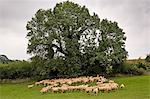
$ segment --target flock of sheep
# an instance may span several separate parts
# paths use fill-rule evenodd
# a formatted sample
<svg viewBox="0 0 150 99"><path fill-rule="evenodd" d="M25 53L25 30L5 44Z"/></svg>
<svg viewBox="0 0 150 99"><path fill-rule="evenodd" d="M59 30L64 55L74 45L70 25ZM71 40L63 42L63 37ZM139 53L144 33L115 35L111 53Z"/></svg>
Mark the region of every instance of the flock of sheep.
<svg viewBox="0 0 150 99"><path fill-rule="evenodd" d="M62 79L56 79L48 80L44 80L37 82L35 82L35 85L42 85L46 86L40 90L41 93L45 93L49 91L53 93L61 92L63 93L67 91L77 91L75 90L83 91L87 93L92 93L97 94L101 91L107 92L109 91L118 89L119 87L122 88L125 86L122 84L120 86L112 80L108 80L105 78L101 76L97 76L95 77L89 76L91 77L80 77L76 78ZM94 82L96 82L96 85L94 86L87 85ZM34 85L28 85L28 88L30 88L34 86ZM81 83L82 85L78 84Z"/></svg>

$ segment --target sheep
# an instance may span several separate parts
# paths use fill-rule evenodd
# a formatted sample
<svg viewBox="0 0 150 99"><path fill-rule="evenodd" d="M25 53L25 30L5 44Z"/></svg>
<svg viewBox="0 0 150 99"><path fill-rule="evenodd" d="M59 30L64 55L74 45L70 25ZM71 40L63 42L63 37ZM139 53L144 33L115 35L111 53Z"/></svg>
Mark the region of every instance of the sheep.
<svg viewBox="0 0 150 99"><path fill-rule="evenodd" d="M93 93L98 94L99 91L105 91L107 92L111 90L118 89L118 84L113 81L114 80L109 80L109 81L105 78L101 76L97 75L99 76L94 77L90 76L91 77L87 76L87 77L84 76L76 78L63 79L59 79L45 80L40 81L35 83L35 85L43 84L45 85L49 85L46 87L42 88L40 92L43 93L48 92L50 90L53 92L59 92L59 91L63 93L66 91L70 91L77 90L84 91L88 93ZM92 87L88 87L88 85L87 85L71 86L72 83L83 82L83 83L94 82L95 80L97 85ZM125 86L123 85L119 86L122 88ZM106 83L107 80L110 83ZM62 87L57 87L60 86Z"/></svg>
<svg viewBox="0 0 150 99"><path fill-rule="evenodd" d="M111 91L113 89L109 86L105 86L105 87L104 91L107 92Z"/></svg>
<svg viewBox="0 0 150 99"><path fill-rule="evenodd" d="M33 85L28 85L28 88L31 88L35 85L31 84Z"/></svg>
<svg viewBox="0 0 150 99"><path fill-rule="evenodd" d="M50 89L54 87L53 85L46 86L48 87L46 88Z"/></svg>
<svg viewBox="0 0 150 99"><path fill-rule="evenodd" d="M97 88L101 91L104 91L105 89L104 85L103 87L99 87Z"/></svg>
<svg viewBox="0 0 150 99"><path fill-rule="evenodd" d="M92 77L90 77L88 78L90 82L94 82L95 79Z"/></svg>
<svg viewBox="0 0 150 99"><path fill-rule="evenodd" d="M60 89L62 93L63 93L68 90L68 87L61 87Z"/></svg>
<svg viewBox="0 0 150 99"><path fill-rule="evenodd" d="M93 87L88 87L86 88L85 89L86 94L87 93L91 93L93 91Z"/></svg>
<svg viewBox="0 0 150 99"><path fill-rule="evenodd" d="M78 88L78 90L83 91L89 86L87 85L81 85L77 86Z"/></svg>
<svg viewBox="0 0 150 99"><path fill-rule="evenodd" d="M109 81L105 78L101 78L101 82L104 82L102 83Z"/></svg>
<svg viewBox="0 0 150 99"><path fill-rule="evenodd" d="M93 93L97 95L99 91L99 89L98 88L94 88L93 91Z"/></svg>
<svg viewBox="0 0 150 99"><path fill-rule="evenodd" d="M99 85L103 84L103 82L96 82L97 85Z"/></svg>
<svg viewBox="0 0 150 99"><path fill-rule="evenodd" d="M72 84L72 81L71 80L66 83L70 85Z"/></svg>
<svg viewBox="0 0 150 99"><path fill-rule="evenodd" d="M102 91L108 92L108 91L112 90L112 89L109 84L110 83L106 83L101 86L98 86L99 90Z"/></svg>
<svg viewBox="0 0 150 99"><path fill-rule="evenodd" d="M40 91L41 93L45 93L48 92L49 89L46 87L42 88Z"/></svg>
<svg viewBox="0 0 150 99"><path fill-rule="evenodd" d="M102 84L101 86L98 86L99 90L102 91L108 92L108 91L112 90L112 89L109 83L104 83L106 84Z"/></svg>
<svg viewBox="0 0 150 99"><path fill-rule="evenodd" d="M109 80L109 83L114 83L114 81L113 80Z"/></svg>
<svg viewBox="0 0 150 99"><path fill-rule="evenodd" d="M51 86L56 87L60 84L56 83L55 83Z"/></svg>
<svg viewBox="0 0 150 99"><path fill-rule="evenodd" d="M70 85L64 84L62 84L62 87L68 87Z"/></svg>
<svg viewBox="0 0 150 99"><path fill-rule="evenodd" d="M80 81L84 83L90 82L89 81L89 79L88 78L84 78Z"/></svg>
<svg viewBox="0 0 150 99"><path fill-rule="evenodd" d="M118 88L118 84L116 83L111 83L110 85L112 89L113 90L119 89Z"/></svg>
<svg viewBox="0 0 150 99"><path fill-rule="evenodd" d="M45 84L43 83L46 81L48 80L41 80L43 81L35 82L35 85Z"/></svg>
<svg viewBox="0 0 150 99"><path fill-rule="evenodd" d="M122 84L121 83L120 88L124 88L125 86L126 85Z"/></svg>
<svg viewBox="0 0 150 99"><path fill-rule="evenodd" d="M94 81L100 81L100 77L98 75L97 77L93 77Z"/></svg>
<svg viewBox="0 0 150 99"><path fill-rule="evenodd" d="M35 85L40 85L42 83L40 82L35 82Z"/></svg>
<svg viewBox="0 0 150 99"><path fill-rule="evenodd" d="M52 93L59 92L59 90L62 88L58 87L52 87L51 89Z"/></svg>
<svg viewBox="0 0 150 99"><path fill-rule="evenodd" d="M98 87L102 87L106 86L106 83L101 83L103 82L97 84Z"/></svg>
<svg viewBox="0 0 150 99"><path fill-rule="evenodd" d="M44 82L44 85L52 85L52 82Z"/></svg>
<svg viewBox="0 0 150 99"><path fill-rule="evenodd" d="M75 90L75 86L68 86L68 90L71 91Z"/></svg>

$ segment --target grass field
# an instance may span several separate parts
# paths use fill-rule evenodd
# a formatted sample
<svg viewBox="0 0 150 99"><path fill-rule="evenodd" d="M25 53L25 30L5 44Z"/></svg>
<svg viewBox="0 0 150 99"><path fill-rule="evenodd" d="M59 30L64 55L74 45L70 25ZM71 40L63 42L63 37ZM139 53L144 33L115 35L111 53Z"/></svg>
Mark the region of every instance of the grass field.
<svg viewBox="0 0 150 99"><path fill-rule="evenodd" d="M43 87L41 86L31 88L33 89L29 89L28 90L27 85L32 83L30 82L15 84L1 84L0 87L0 99L150 99L150 76L136 76L132 77L121 77L109 78L114 80L118 83L121 84L121 83L125 84L126 87L123 89L121 89L107 93L100 93L96 96L90 95L86 93L82 92L77 92L59 93L54 93L56 94L50 93L42 94L38 91Z"/></svg>

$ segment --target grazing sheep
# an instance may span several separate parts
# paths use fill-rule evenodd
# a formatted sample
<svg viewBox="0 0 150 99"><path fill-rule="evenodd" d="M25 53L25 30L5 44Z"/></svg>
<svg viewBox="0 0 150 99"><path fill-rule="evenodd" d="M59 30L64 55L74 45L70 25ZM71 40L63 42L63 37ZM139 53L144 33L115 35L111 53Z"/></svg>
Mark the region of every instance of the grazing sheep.
<svg viewBox="0 0 150 99"><path fill-rule="evenodd" d="M37 82L35 82L35 85L39 85L42 84L46 86L48 86L43 88L39 91L42 93L45 93L49 91L50 89L52 93L56 92L61 92L63 93L67 91L72 91L77 90L84 91L88 93L93 93L97 95L99 91L104 91L108 92L109 91L118 89L119 86L117 86L119 85L112 80L109 80L109 81L107 79L101 76L97 75L96 77L88 76L87 77L85 76L80 77L76 78L62 79L58 79L44 80ZM73 82L74 83L78 83L76 82L85 83L92 82L96 82L96 86L89 87L88 85L81 85L75 86L71 86ZM32 86L33 85L28 85L28 88L32 88L34 85ZM122 88L124 87L123 83L120 87ZM107 81L108 81L108 83L106 83Z"/></svg>
<svg viewBox="0 0 150 99"><path fill-rule="evenodd" d="M93 93L97 95L99 91L98 87L97 89L96 87L94 90L93 88Z"/></svg>
<svg viewBox="0 0 150 99"><path fill-rule="evenodd" d="M35 85L40 85L42 83L40 82L35 82Z"/></svg>
<svg viewBox="0 0 150 99"><path fill-rule="evenodd" d="M68 86L68 91L72 91L75 90L75 86Z"/></svg>
<svg viewBox="0 0 150 99"><path fill-rule="evenodd" d="M107 84L105 83L98 83L97 86L99 87L103 87Z"/></svg>
<svg viewBox="0 0 150 99"><path fill-rule="evenodd" d="M104 91L107 92L111 91L113 89L109 86L106 86Z"/></svg>
<svg viewBox="0 0 150 99"><path fill-rule="evenodd" d="M79 85L78 88L78 90L83 91L89 86L87 85Z"/></svg>
<svg viewBox="0 0 150 99"><path fill-rule="evenodd" d="M62 88L58 87L52 87L51 89L52 93L59 92L59 90Z"/></svg>
<svg viewBox="0 0 150 99"><path fill-rule="evenodd" d="M110 83L110 88L111 86L112 90L114 90L118 89L118 84L116 83Z"/></svg>
<svg viewBox="0 0 150 99"><path fill-rule="evenodd" d="M105 78L101 78L101 82L104 82L102 83L109 81Z"/></svg>
<svg viewBox="0 0 150 99"><path fill-rule="evenodd" d="M120 88L124 88L125 86L126 85L122 84L121 83Z"/></svg>
<svg viewBox="0 0 150 99"><path fill-rule="evenodd" d="M28 88L31 88L35 85L31 84L33 85L28 85Z"/></svg>
<svg viewBox="0 0 150 99"><path fill-rule="evenodd" d="M62 93L66 92L68 89L68 87L61 87L60 89Z"/></svg>
<svg viewBox="0 0 150 99"><path fill-rule="evenodd" d="M45 93L48 92L49 89L46 87L42 88L40 91L41 93Z"/></svg>
<svg viewBox="0 0 150 99"><path fill-rule="evenodd" d="M87 78L83 78L81 81L81 82L86 83L90 82L89 81L89 79Z"/></svg>
<svg viewBox="0 0 150 99"><path fill-rule="evenodd" d="M98 87L99 91L104 91L105 89L104 85L103 87Z"/></svg>
<svg viewBox="0 0 150 99"><path fill-rule="evenodd" d="M55 83L51 86L56 87L60 84L56 83Z"/></svg>
<svg viewBox="0 0 150 99"><path fill-rule="evenodd" d="M112 89L109 83L105 83L100 86L98 86L99 90L102 91L108 92L108 91L112 90Z"/></svg>
<svg viewBox="0 0 150 99"><path fill-rule="evenodd" d="M72 83L72 81L68 81L67 84L71 85Z"/></svg>
<svg viewBox="0 0 150 99"><path fill-rule="evenodd" d="M90 93L93 91L93 87L87 87L86 89L85 87L85 92Z"/></svg>
<svg viewBox="0 0 150 99"><path fill-rule="evenodd" d="M89 81L92 82L94 82L95 79L91 77L89 77Z"/></svg>
<svg viewBox="0 0 150 99"><path fill-rule="evenodd" d="M62 87L68 87L70 85L64 84L62 84Z"/></svg>
<svg viewBox="0 0 150 99"><path fill-rule="evenodd" d="M103 84L103 82L96 82L97 85L99 85Z"/></svg>
<svg viewBox="0 0 150 99"><path fill-rule="evenodd" d="M109 83L114 83L114 81L113 80L109 80Z"/></svg>

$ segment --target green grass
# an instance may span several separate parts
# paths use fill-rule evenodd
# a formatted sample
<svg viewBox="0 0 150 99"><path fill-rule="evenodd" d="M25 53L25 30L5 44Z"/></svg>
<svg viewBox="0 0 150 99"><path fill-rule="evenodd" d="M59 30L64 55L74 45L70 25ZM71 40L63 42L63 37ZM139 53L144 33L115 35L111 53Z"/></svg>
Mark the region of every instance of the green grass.
<svg viewBox="0 0 150 99"><path fill-rule="evenodd" d="M121 84L121 83L125 84L126 87L123 89L121 89L107 93L100 93L96 96L88 95L87 93L81 92L76 92L60 93L56 93L54 94L50 93L42 94L38 91L42 88L42 86L36 87L31 88L33 89L28 89L27 86L29 84L31 84L31 82L22 83L18 84L1 84L0 87L0 99L150 99L150 76L136 76L132 77L121 77L109 78L114 80L118 83Z"/></svg>

